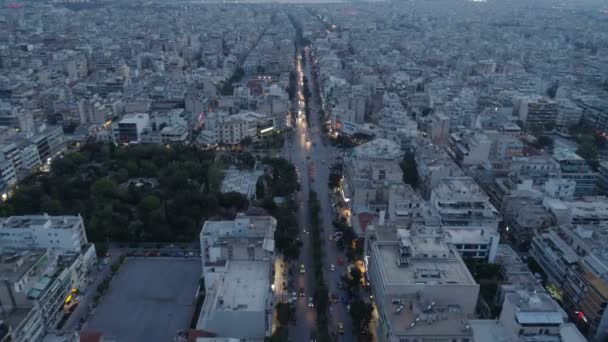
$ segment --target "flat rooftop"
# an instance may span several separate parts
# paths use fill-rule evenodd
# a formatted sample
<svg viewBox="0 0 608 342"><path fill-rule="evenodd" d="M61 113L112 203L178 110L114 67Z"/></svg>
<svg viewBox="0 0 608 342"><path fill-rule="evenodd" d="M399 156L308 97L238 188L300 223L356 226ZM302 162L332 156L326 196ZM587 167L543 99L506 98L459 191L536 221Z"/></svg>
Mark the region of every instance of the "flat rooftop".
<svg viewBox="0 0 608 342"><path fill-rule="evenodd" d="M195 309L195 297L201 275L201 269L200 260L177 258L155 258L151 259L137 258L127 258L118 273L114 278L107 293L84 328L85 330L102 331L107 340L160 342L173 341L178 330L187 329Z"/></svg>
<svg viewBox="0 0 608 342"><path fill-rule="evenodd" d="M401 302L404 306L402 310L397 314L397 310L400 304L393 304L390 298L385 298L385 307L392 310L388 316L393 334L399 337L399 335L410 338L419 337L434 337L445 336L446 339L458 336L470 336L470 332L466 328L468 325L468 316L462 312L461 308L457 305L440 307L432 302L421 300L414 297Z"/></svg>
<svg viewBox="0 0 608 342"><path fill-rule="evenodd" d="M553 157L558 161L571 161L575 160L577 161L581 161L584 159L583 158L573 151L569 149L563 148L555 148L553 152Z"/></svg>
<svg viewBox="0 0 608 342"><path fill-rule="evenodd" d="M82 222L81 216L50 216L45 214L43 215L33 215L15 216L0 218L0 228L26 229L31 228L62 229L72 229L73 226Z"/></svg>
<svg viewBox="0 0 608 342"><path fill-rule="evenodd" d="M39 269L36 275L40 275L45 270L50 258L46 257L46 250L42 249L34 250L6 251L0 254L0 278L5 279L12 283L18 281L36 265L38 265ZM33 272L30 275L31 281L35 280Z"/></svg>
<svg viewBox="0 0 608 342"><path fill-rule="evenodd" d="M451 250L446 258L436 257L438 258L426 258L422 259L416 258L412 258L409 265L405 266L399 266L396 261L400 255L399 244L377 244L378 257L382 259L378 264L382 269L382 273L385 277L387 285L426 283L461 284L476 285L465 265L460 260L456 258Z"/></svg>
<svg viewBox="0 0 608 342"><path fill-rule="evenodd" d="M264 311L266 307L266 303L270 289L269 261L230 261L226 272L219 277L214 284L208 284L206 298L202 308L198 323L197 328L204 328L204 321L208 319L216 312L221 311Z"/></svg>
<svg viewBox="0 0 608 342"><path fill-rule="evenodd" d="M481 189L472 177L450 177L448 178L443 178L433 191L437 194L437 196L443 200L449 200L463 197L468 198L471 202L476 201L487 201L488 197Z"/></svg>
<svg viewBox="0 0 608 342"><path fill-rule="evenodd" d="M216 238L229 236L236 237L266 238L270 239L274 239L274 230L276 226L276 220L271 216L250 216L238 215L236 219L232 221L205 221L200 234L202 237L206 236L211 238L216 237Z"/></svg>
<svg viewBox="0 0 608 342"><path fill-rule="evenodd" d="M224 171L224 178L221 185L221 192L225 193L230 192L237 192L249 197L255 196L256 184L259 178L259 177L263 175L263 171L247 171L230 169Z"/></svg>

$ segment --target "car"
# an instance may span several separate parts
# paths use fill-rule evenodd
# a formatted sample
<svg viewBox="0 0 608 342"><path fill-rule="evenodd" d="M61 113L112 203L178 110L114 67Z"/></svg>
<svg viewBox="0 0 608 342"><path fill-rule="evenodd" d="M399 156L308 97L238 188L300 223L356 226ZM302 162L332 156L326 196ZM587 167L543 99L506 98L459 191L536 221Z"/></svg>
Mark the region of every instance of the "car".
<svg viewBox="0 0 608 342"><path fill-rule="evenodd" d="M305 268L304 264L301 264L300 267L300 273L303 274L305 273Z"/></svg>
<svg viewBox="0 0 608 342"><path fill-rule="evenodd" d="M305 292L304 288L300 288L299 293L300 297L305 297Z"/></svg>
<svg viewBox="0 0 608 342"><path fill-rule="evenodd" d="M316 335L315 331L311 331L310 338L310 342L316 342Z"/></svg>
<svg viewBox="0 0 608 342"><path fill-rule="evenodd" d="M308 306L309 308L313 308L314 306L313 298L311 297L309 297L308 300Z"/></svg>
<svg viewBox="0 0 608 342"><path fill-rule="evenodd" d="M332 273L335 269L334 265L332 263L330 266L330 271L332 271Z"/></svg>
<svg viewBox="0 0 608 342"><path fill-rule="evenodd" d="M344 334L344 324L341 322L340 321L337 325L337 330L339 334Z"/></svg>
<svg viewBox="0 0 608 342"><path fill-rule="evenodd" d="M104 264L102 265L106 265L109 264L110 260L110 259L111 258L108 257L104 258L102 262Z"/></svg>

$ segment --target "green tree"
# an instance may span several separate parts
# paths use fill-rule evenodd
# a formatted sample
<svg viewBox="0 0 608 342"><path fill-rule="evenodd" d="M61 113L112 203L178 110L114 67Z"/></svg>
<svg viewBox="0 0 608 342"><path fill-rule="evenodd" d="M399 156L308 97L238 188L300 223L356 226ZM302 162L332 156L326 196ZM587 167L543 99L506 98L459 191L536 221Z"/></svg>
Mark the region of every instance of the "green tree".
<svg viewBox="0 0 608 342"><path fill-rule="evenodd" d="M372 316L373 310L373 306L369 303L367 303L359 298L350 303L350 313L354 327L361 330L363 329L367 330L369 326Z"/></svg>
<svg viewBox="0 0 608 342"><path fill-rule="evenodd" d="M160 200L157 196L152 195L148 195L144 197L143 197L139 205L140 208L146 212L151 212L158 209L161 205L161 201Z"/></svg>
<svg viewBox="0 0 608 342"><path fill-rule="evenodd" d="M535 146L539 148L545 149L552 150L554 146L554 141L551 137L544 135L538 137Z"/></svg>
<svg viewBox="0 0 608 342"><path fill-rule="evenodd" d="M116 182L109 178L105 177L98 180L93 184L91 189L94 196L98 196L105 197L114 196L117 190L117 186Z"/></svg>
<svg viewBox="0 0 608 342"><path fill-rule="evenodd" d="M403 181L408 184L413 188L417 188L419 180L419 178L415 156L413 152L407 152L404 156L403 160L400 164L403 174Z"/></svg>

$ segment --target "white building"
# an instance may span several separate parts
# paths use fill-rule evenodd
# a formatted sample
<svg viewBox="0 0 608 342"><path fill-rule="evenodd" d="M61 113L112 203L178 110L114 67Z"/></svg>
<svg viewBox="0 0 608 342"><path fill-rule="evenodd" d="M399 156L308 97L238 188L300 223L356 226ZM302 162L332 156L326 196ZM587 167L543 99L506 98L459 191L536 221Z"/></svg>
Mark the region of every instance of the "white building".
<svg viewBox="0 0 608 342"><path fill-rule="evenodd" d="M530 291L519 290L506 295L503 304L499 320L473 320L469 321L473 336L473 341L478 342L488 341L505 342L535 342L539 341L556 342L586 342L587 340L572 323L567 323L567 315L559 305L546 293L538 293Z"/></svg>
<svg viewBox="0 0 608 342"><path fill-rule="evenodd" d="M83 246L87 245L88 243L83 220L81 216L50 216L45 214L43 215L38 215L16 216L0 218L0 244L4 247L9 248L58 248L66 251L79 252L83 252Z"/></svg>
<svg viewBox="0 0 608 342"><path fill-rule="evenodd" d="M256 195L256 185L258 180L265 172L257 170L251 171L230 169L225 171L224 172L224 176L221 187L221 192L225 193L230 192L238 192L250 199L255 199Z"/></svg>
<svg viewBox="0 0 608 342"><path fill-rule="evenodd" d="M127 143L134 142L138 142L141 140L141 136L145 129L149 127L150 123L150 116L146 113L139 113L135 114L127 114L117 123L113 124L113 134L115 142Z"/></svg>
<svg viewBox="0 0 608 342"><path fill-rule="evenodd" d="M452 242L461 253L463 257L480 258L493 262L498 247L499 237L497 230L501 218L497 210L490 202L489 198L471 177L444 177L431 193L430 204L437 213L440 219L440 224L449 236L448 241Z"/></svg>
<svg viewBox="0 0 608 342"><path fill-rule="evenodd" d="M365 246L367 276L370 282L379 317L377 331L378 340L391 342L436 340L463 341L471 336L467 328L466 320L474 314L478 296L479 288L457 251L431 229L419 227L409 230L386 227L368 227Z"/></svg>
<svg viewBox="0 0 608 342"><path fill-rule="evenodd" d="M379 159L399 161L403 158L404 153L400 145L396 142L389 139L378 138L353 148L352 155L360 159Z"/></svg>
<svg viewBox="0 0 608 342"><path fill-rule="evenodd" d="M240 213L234 221L205 221L200 234L201 256L206 295L197 325L197 329L212 332L221 337L262 340L271 333L272 302L273 296L270 285L274 259L274 234L276 227L276 220L270 216L245 216Z"/></svg>

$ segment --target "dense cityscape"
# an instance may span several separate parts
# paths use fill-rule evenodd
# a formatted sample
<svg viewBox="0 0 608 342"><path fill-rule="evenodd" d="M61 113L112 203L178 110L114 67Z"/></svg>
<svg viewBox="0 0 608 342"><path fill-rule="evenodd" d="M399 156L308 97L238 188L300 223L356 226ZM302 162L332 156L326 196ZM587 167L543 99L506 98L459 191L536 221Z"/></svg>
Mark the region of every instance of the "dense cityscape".
<svg viewBox="0 0 608 342"><path fill-rule="evenodd" d="M608 3L600 1L440 0L366 1L196 1L26 0L1 2L0 15L0 342L318 342L341 341L416 342L608 342Z"/></svg>

